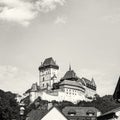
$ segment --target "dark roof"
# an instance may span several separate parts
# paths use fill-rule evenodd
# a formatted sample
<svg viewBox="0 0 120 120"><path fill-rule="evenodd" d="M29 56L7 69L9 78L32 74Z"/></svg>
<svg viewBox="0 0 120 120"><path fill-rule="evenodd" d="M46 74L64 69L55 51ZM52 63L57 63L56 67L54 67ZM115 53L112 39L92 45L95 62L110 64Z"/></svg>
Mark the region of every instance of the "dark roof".
<svg viewBox="0 0 120 120"><path fill-rule="evenodd" d="M83 77L82 80L84 80L86 84L87 84L91 85L91 81L86 78Z"/></svg>
<svg viewBox="0 0 120 120"><path fill-rule="evenodd" d="M86 85L86 87L90 88L94 90L96 90L96 85L92 77L92 80L89 80L83 77L82 80L84 80Z"/></svg>
<svg viewBox="0 0 120 120"><path fill-rule="evenodd" d="M66 72L64 76L61 80L77 80L78 78L75 72L73 71L75 70L71 70L71 66L67 72Z"/></svg>
<svg viewBox="0 0 120 120"><path fill-rule="evenodd" d="M48 111L49 110L44 110L38 109L34 110L34 109L27 114L27 120L41 120L41 119Z"/></svg>
<svg viewBox="0 0 120 120"><path fill-rule="evenodd" d="M72 86L80 88L82 88L84 91L85 89L82 84L78 83L77 81L65 80L61 82L60 85L60 86L65 85Z"/></svg>
<svg viewBox="0 0 120 120"><path fill-rule="evenodd" d="M29 89L26 91L25 92L23 95L24 95L31 92L31 89Z"/></svg>
<svg viewBox="0 0 120 120"><path fill-rule="evenodd" d="M75 114L75 116L87 116L87 113L90 112L94 113L93 117L94 116L97 116L97 112L100 111L94 107L78 107L72 106L68 106L64 108L63 107L62 111L65 116L69 116L69 114L71 111L74 112ZM77 113L75 113L75 112L76 112Z"/></svg>
<svg viewBox="0 0 120 120"><path fill-rule="evenodd" d="M100 120L104 119L112 117L111 118L115 115L116 112L120 111L120 107L117 108L112 110L111 110L97 117L99 118L96 119Z"/></svg>
<svg viewBox="0 0 120 120"><path fill-rule="evenodd" d="M23 103L21 102L25 103L23 102L28 101L30 100L30 96L29 95L24 98L22 99L21 100L20 102Z"/></svg>
<svg viewBox="0 0 120 120"><path fill-rule="evenodd" d="M42 62L39 68L39 70L45 69L46 68L50 68L48 67L52 68L59 69L59 67L53 59L51 56L50 58L46 58L43 63Z"/></svg>

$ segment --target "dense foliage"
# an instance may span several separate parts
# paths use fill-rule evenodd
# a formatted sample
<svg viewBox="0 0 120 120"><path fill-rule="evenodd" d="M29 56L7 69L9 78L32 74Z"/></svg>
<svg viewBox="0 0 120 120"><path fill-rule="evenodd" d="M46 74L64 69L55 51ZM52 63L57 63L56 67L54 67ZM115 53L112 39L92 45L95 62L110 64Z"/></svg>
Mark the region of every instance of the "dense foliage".
<svg viewBox="0 0 120 120"><path fill-rule="evenodd" d="M5 92L2 90L0 90L0 120L7 120L18 119L19 117L19 106L15 98L16 98L16 94L14 94L10 92Z"/></svg>
<svg viewBox="0 0 120 120"><path fill-rule="evenodd" d="M96 95L96 99L91 102L82 101L77 104L74 104L70 102L66 101L61 102L53 101L52 102L53 105L56 106L61 110L66 106L74 106L89 107L95 107L103 113L104 113L115 108L120 107L120 103L115 103L117 102L113 100L112 95L106 95L102 97L101 97L98 95ZM37 109L38 107L41 108L46 108L48 103L47 101L41 100L39 97L37 100L28 107L29 108L28 111L32 110L33 109Z"/></svg>
<svg viewBox="0 0 120 120"><path fill-rule="evenodd" d="M96 95L96 100L94 100L91 102L87 102L83 101L78 103L78 106L88 106L95 107L103 113L104 113L113 109L120 107L120 103L118 103L115 101L113 99L112 95L106 95L102 97L101 97L98 95Z"/></svg>

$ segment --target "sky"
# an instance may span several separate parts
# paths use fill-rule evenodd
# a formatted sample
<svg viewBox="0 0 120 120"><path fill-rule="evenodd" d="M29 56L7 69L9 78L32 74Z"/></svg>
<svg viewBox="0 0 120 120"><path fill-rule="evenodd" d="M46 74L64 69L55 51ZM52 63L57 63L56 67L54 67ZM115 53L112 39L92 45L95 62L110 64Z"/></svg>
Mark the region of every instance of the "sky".
<svg viewBox="0 0 120 120"><path fill-rule="evenodd" d="M0 0L0 89L7 91L10 91L21 94L31 87L32 83L39 81L38 73L38 68L45 58L52 57L60 67L59 74L59 78L63 77L65 73L68 69L70 63L72 68L80 78L84 77L90 79L94 78L97 86L97 93L101 96L110 94L111 96L113 93L116 85L120 74L120 55L119 53L120 49L119 44L120 46L120 0Z"/></svg>

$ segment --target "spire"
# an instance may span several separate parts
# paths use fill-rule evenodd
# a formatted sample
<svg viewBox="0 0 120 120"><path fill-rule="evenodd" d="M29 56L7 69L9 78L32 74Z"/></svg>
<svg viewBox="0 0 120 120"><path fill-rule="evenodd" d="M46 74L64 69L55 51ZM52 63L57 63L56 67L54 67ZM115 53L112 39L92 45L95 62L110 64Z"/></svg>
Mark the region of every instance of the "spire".
<svg viewBox="0 0 120 120"><path fill-rule="evenodd" d="M71 71L71 65L69 63L69 71Z"/></svg>
<svg viewBox="0 0 120 120"><path fill-rule="evenodd" d="M91 81L94 86L96 86L93 76L91 80Z"/></svg>

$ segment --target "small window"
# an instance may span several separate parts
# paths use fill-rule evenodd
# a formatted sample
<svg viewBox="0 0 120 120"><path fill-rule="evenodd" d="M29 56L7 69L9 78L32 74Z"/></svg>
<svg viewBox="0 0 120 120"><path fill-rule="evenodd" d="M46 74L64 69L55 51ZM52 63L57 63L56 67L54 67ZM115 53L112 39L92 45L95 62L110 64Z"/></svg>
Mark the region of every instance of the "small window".
<svg viewBox="0 0 120 120"><path fill-rule="evenodd" d="M43 82L45 80L44 76L43 78Z"/></svg>
<svg viewBox="0 0 120 120"><path fill-rule="evenodd" d="M73 109L72 109L68 111L68 115L71 116L75 116L76 115L76 111Z"/></svg>
<svg viewBox="0 0 120 120"><path fill-rule="evenodd" d="M89 116L91 116L95 115L94 111L90 110L89 111L88 110L86 114Z"/></svg>

